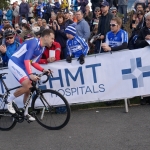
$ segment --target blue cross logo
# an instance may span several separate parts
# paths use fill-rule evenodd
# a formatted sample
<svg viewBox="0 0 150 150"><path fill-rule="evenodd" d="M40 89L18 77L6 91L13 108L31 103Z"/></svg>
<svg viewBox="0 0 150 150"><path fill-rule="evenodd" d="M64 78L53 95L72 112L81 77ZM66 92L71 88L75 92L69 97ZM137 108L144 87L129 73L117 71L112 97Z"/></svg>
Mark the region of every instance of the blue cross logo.
<svg viewBox="0 0 150 150"><path fill-rule="evenodd" d="M122 72L122 76L123 80L133 79L132 80L133 88L144 87L143 78L146 77L150 77L150 66L142 66L142 64L141 57L137 58L130 59L131 68L127 69L123 69ZM137 73L135 77L134 72L135 72L138 71L139 73L139 74L138 76Z"/></svg>

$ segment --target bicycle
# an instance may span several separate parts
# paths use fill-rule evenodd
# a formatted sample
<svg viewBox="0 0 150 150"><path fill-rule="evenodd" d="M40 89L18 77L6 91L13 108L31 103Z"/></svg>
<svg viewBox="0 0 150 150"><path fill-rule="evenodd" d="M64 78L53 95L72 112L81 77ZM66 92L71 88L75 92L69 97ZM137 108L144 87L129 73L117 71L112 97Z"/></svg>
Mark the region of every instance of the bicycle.
<svg viewBox="0 0 150 150"><path fill-rule="evenodd" d="M4 94L0 94L0 130L6 131L11 130L14 126L15 128L16 123L21 123L25 120L29 123L31 122L24 117L24 112L31 99L32 99L31 105L31 109L29 112L29 114L33 115L38 123L42 126L50 130L58 130L66 126L70 119L70 114L71 112L70 107L65 97L58 92L54 90L50 89L43 90L38 87L40 83L39 81L35 82L36 81L32 81L32 86L30 89L30 94L23 108L18 108L17 104L13 101L13 106L16 112L15 114L11 114L7 109L6 104L8 96L12 90L16 89L21 87L22 86L18 86L10 89L9 90L5 83L3 79L3 76L9 73L1 73L0 76L1 83L3 84L6 91ZM46 73L41 73L43 74L35 74L40 77L40 78L45 75L47 76L46 80L41 83L46 83L49 79L50 76ZM61 113L60 108L64 108L62 112ZM52 73L51 76L52 78Z"/></svg>

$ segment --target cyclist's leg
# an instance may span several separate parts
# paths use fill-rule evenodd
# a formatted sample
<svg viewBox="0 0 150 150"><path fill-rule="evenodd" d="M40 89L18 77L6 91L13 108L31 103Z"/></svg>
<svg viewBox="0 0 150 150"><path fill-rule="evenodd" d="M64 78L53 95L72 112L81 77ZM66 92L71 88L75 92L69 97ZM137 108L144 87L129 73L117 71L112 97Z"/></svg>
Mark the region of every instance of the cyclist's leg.
<svg viewBox="0 0 150 150"><path fill-rule="evenodd" d="M25 103L28 97L30 92L30 88L32 87L31 82L29 79L29 78L25 70L26 70L24 65L19 65L19 66L11 60L9 60L8 66L10 71L11 71L15 78L19 81L22 86L23 87L18 88L11 97L13 97L15 100L15 98L20 96L24 94L25 94L24 99L24 101ZM10 101L13 99L9 99L8 97L8 101ZM32 117L31 120L33 120L32 118L34 117ZM28 108L27 109L28 111ZM30 121L30 118L29 119Z"/></svg>

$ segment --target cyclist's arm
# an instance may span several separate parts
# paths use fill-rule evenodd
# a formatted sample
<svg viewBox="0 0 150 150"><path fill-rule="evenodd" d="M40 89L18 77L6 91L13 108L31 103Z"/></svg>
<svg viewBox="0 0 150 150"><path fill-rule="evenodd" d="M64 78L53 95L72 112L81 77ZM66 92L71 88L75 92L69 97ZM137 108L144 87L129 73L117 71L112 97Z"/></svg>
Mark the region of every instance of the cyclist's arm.
<svg viewBox="0 0 150 150"><path fill-rule="evenodd" d="M34 51L38 46L38 40L37 42L34 38L33 40L31 40L26 44L28 44L27 47L27 51L24 59L24 63L26 68L26 70L29 75L32 74L31 63L31 61ZM41 71L43 71L43 68L38 66L39 65L34 64L34 62L32 62L32 65L37 67L35 67L35 68Z"/></svg>

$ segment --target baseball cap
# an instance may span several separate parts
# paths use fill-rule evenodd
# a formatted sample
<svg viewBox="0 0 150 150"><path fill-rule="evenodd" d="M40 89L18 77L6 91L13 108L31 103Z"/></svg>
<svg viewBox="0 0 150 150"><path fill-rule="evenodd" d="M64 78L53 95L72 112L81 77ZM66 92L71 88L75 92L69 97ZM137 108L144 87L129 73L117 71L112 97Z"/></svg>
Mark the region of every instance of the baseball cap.
<svg viewBox="0 0 150 150"><path fill-rule="evenodd" d="M109 3L107 1L103 1L101 4L101 6L109 6Z"/></svg>

